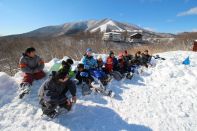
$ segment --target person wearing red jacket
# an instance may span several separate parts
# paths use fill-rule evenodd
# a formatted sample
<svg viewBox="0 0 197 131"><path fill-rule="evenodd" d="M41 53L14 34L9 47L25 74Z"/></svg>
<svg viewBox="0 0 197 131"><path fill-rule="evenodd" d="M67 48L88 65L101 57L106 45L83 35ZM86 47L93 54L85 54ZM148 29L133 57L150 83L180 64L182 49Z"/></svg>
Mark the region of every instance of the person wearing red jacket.
<svg viewBox="0 0 197 131"><path fill-rule="evenodd" d="M124 58L123 59L123 54L121 51L118 56L119 67L119 71L121 74L126 73L127 69L126 68L127 64Z"/></svg>
<svg viewBox="0 0 197 131"><path fill-rule="evenodd" d="M110 73L115 70L117 70L118 66L118 62L114 55L114 52L112 51L111 50L108 58L107 58L105 66L106 73Z"/></svg>

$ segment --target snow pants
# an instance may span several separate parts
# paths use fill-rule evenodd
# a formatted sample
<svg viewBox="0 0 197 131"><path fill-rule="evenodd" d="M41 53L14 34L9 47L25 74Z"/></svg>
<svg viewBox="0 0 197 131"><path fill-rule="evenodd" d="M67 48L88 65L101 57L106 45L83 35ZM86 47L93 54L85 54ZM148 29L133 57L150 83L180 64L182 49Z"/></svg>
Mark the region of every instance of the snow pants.
<svg viewBox="0 0 197 131"><path fill-rule="evenodd" d="M41 78L45 77L45 73L42 71L32 74L28 73L26 73L24 75L22 83L29 83L31 86L33 82L35 80L43 79Z"/></svg>

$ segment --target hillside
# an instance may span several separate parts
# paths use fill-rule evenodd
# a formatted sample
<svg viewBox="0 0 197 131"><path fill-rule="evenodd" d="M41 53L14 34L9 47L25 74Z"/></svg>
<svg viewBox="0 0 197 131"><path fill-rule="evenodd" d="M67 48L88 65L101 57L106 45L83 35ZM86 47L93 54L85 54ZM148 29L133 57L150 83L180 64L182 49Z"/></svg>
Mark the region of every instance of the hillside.
<svg viewBox="0 0 197 131"><path fill-rule="evenodd" d="M21 34L17 35L13 35L13 36L18 37L55 37L67 35L76 34L80 32L104 32L117 31L122 32L127 31L129 32L142 31L142 34L146 37L174 37L174 35L166 33L159 33L147 30L133 24L129 24L122 22L117 21L110 19L103 19L101 20L90 20L75 22L66 23L61 25L48 26L37 29L36 30Z"/></svg>

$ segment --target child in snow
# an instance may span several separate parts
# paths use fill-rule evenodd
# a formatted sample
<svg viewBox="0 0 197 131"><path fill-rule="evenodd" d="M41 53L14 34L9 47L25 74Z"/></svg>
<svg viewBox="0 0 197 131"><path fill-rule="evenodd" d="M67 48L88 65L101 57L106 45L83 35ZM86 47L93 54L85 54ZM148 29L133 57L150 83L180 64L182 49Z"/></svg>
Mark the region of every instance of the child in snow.
<svg viewBox="0 0 197 131"><path fill-rule="evenodd" d="M148 68L148 64L150 63L152 57L149 53L148 50L145 50L143 54L142 52L142 65Z"/></svg>
<svg viewBox="0 0 197 131"><path fill-rule="evenodd" d="M78 81L78 85L82 84L82 82L84 82L91 87L91 84L94 80L91 75L89 71L88 70L84 68L84 64L78 64L77 68L78 70L77 75L76 73L76 78L79 82Z"/></svg>
<svg viewBox="0 0 197 131"><path fill-rule="evenodd" d="M118 56L119 68L119 72L122 74L126 73L127 69L127 67L125 59L123 59L123 54L121 51Z"/></svg>
<svg viewBox="0 0 197 131"><path fill-rule="evenodd" d="M127 65L130 65L131 63L132 58L133 60L133 56L129 54L128 53L126 49L123 54L123 58Z"/></svg>
<svg viewBox="0 0 197 131"><path fill-rule="evenodd" d="M97 61L98 69L103 70L104 70L104 66L103 68L104 64L104 63L101 55L100 54L97 58Z"/></svg>
<svg viewBox="0 0 197 131"><path fill-rule="evenodd" d="M65 61L62 62L62 68L58 71L61 71L61 69L66 69L68 72L68 78L69 78L65 84L65 91L63 92L67 93L65 92L70 91L70 94L71 92L73 102L76 103L76 98L77 100L76 95L76 89L75 82L71 79L75 76L75 72L73 71L71 71L71 65L74 63L72 59L67 59L65 63ZM66 86L68 85L75 85L73 86Z"/></svg>
<svg viewBox="0 0 197 131"><path fill-rule="evenodd" d="M31 47L29 48L27 48L25 52L20 59L19 66L21 70L24 74L24 77L21 84L20 85L21 88L25 87L29 87L31 86L33 81L36 80L43 79L41 78L45 77L45 74L43 70L44 68L44 62L42 58L40 58L37 54L36 56L36 52L35 48Z"/></svg>
<svg viewBox="0 0 197 131"><path fill-rule="evenodd" d="M128 54L127 50L126 50L122 53L120 53L119 57L119 61L120 73L126 75L126 76L127 79L131 79L133 75L132 75L131 71L132 72L131 68L132 66L132 62L131 64L133 56Z"/></svg>
<svg viewBox="0 0 197 131"><path fill-rule="evenodd" d="M61 65L60 70L63 66L64 68L64 65L69 64L70 67L69 72L69 78L74 78L75 76L75 72L74 70L73 72L71 67L74 63L74 61L72 59L68 58L65 62L63 59L62 63L62 67Z"/></svg>
<svg viewBox="0 0 197 131"><path fill-rule="evenodd" d="M89 47L86 51L86 53L83 58L82 61L83 65L84 63L84 68L89 70L92 69L93 69L97 68L98 64L97 66L97 62L92 55L92 49L90 48Z"/></svg>
<svg viewBox="0 0 197 131"><path fill-rule="evenodd" d="M142 59L141 52L142 51L138 51L135 55L134 60L135 61L133 61L135 65L140 66L141 64Z"/></svg>
<svg viewBox="0 0 197 131"><path fill-rule="evenodd" d="M73 90L70 90L72 95L75 95L76 91L75 85L70 80L69 82L68 72L69 70L65 68L61 68L58 72L53 72L51 76L44 82L40 88L39 92L39 96L40 102L42 108L43 114L47 115L49 117L54 118L57 114L56 110L57 106L67 109L68 111L70 110L72 106L72 102L67 98L66 93L67 92L69 88Z"/></svg>
<svg viewBox="0 0 197 131"><path fill-rule="evenodd" d="M109 55L106 61L105 67L106 73L112 73L113 71L117 71L118 69L118 60L115 58L114 53L113 51L110 51Z"/></svg>

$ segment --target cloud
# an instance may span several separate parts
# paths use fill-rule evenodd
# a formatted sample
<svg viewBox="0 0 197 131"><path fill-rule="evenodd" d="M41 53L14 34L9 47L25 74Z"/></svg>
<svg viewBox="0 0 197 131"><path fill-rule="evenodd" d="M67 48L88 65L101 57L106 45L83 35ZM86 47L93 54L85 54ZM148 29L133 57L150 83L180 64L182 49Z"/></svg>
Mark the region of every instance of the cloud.
<svg viewBox="0 0 197 131"><path fill-rule="evenodd" d="M179 16L184 16L193 15L197 15L197 7L193 7L195 8L192 8L184 12L182 12L176 15Z"/></svg>
<svg viewBox="0 0 197 131"><path fill-rule="evenodd" d="M154 28L148 27L144 27L144 29L151 31L156 31L156 29Z"/></svg>

